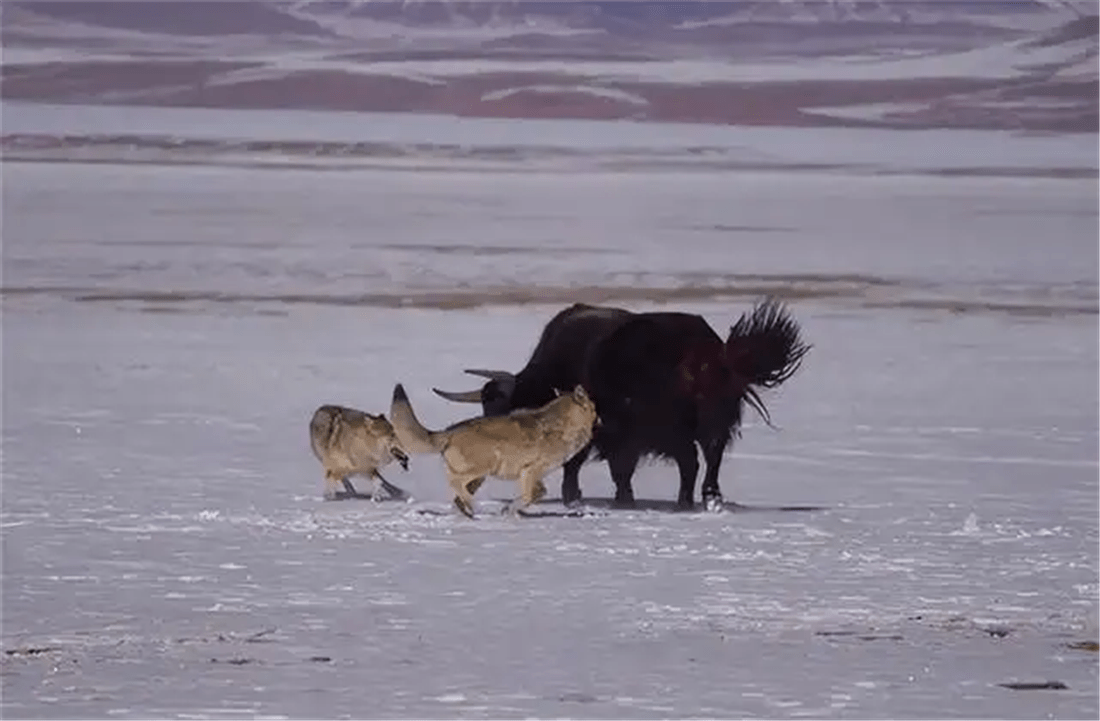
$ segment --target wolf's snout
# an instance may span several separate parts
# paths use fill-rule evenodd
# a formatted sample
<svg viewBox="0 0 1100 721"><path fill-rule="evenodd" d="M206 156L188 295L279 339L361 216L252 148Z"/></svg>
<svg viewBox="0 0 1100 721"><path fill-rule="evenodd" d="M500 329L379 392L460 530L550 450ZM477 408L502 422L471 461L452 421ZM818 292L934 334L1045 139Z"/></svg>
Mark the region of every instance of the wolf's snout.
<svg viewBox="0 0 1100 721"><path fill-rule="evenodd" d="M402 449L395 447L391 447L391 454L399 463L404 470L407 471L409 460L408 456Z"/></svg>

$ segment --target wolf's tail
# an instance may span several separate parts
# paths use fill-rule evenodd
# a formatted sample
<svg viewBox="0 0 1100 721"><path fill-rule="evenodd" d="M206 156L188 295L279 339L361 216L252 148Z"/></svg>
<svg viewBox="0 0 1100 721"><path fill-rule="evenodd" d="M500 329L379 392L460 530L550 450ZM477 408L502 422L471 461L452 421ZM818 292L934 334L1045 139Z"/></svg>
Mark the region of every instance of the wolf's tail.
<svg viewBox="0 0 1100 721"><path fill-rule="evenodd" d="M324 456L324 450L331 442L332 437L336 434L339 417L339 410L333 405L323 405L316 410L310 422L310 442L313 453L318 460L322 460Z"/></svg>
<svg viewBox="0 0 1100 721"><path fill-rule="evenodd" d="M395 386L390 411L390 418L396 435L402 447L409 453L438 453L443 449L446 439L445 433L433 432L425 428L416 417L403 386L399 383Z"/></svg>
<svg viewBox="0 0 1100 721"><path fill-rule="evenodd" d="M755 388L774 388L790 378L799 368L803 358L812 346L802 343L800 329L783 304L773 299L766 299L755 306L751 312L743 314L730 331L725 350L727 367L745 384L745 399L770 426L770 417Z"/></svg>

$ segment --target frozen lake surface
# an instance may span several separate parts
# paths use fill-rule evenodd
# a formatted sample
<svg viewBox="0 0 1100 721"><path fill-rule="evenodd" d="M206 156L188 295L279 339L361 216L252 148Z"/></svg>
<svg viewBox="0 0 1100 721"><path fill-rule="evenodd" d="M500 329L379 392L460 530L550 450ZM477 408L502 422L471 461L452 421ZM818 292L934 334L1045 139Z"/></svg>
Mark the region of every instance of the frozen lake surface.
<svg viewBox="0 0 1100 721"><path fill-rule="evenodd" d="M1098 639L1097 209L1095 179L780 172L588 173L244 169L238 167L8 162L3 165L3 715L15 718L451 717L1096 718L1097 653L1075 645ZM767 398L778 433L751 419L723 466L724 514L675 513L675 468L649 464L635 477L638 511L611 510L612 486L604 464L584 467L585 516L563 516L557 472L537 518L512 519L496 513L516 488L495 480L482 489L474 521L453 514L440 460L421 456L385 475L412 495L413 502L321 501L322 474L307 445L308 417L323 402L386 410L394 382L403 382L426 425L440 427L471 411L433 396L431 386L473 386L463 367L520 368L548 317L575 297L701 312L721 331L765 291L785 296L814 348L797 376ZM1018 691L999 684L1048 682L1063 689Z"/></svg>

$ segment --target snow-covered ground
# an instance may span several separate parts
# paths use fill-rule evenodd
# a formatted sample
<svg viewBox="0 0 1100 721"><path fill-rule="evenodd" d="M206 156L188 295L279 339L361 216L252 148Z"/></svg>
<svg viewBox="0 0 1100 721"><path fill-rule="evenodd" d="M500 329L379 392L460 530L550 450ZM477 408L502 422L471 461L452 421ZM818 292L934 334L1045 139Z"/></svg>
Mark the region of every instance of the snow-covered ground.
<svg viewBox="0 0 1100 721"><path fill-rule="evenodd" d="M3 467L2 710L5 717L859 717L1096 718L1097 653L1074 645L1098 639L1097 180L780 172L613 173L328 171L6 162L3 166ZM400 380L427 426L441 426L472 410L439 400L430 387L472 388L467 366L521 367L544 322L575 292L633 288L632 309L648 308L638 288L691 288L708 282L728 285L726 299L675 299L673 307L702 313L720 330L750 306L754 286L786 293L813 349L799 374L768 398L778 433L752 420L726 460L721 483L728 500L747 505L718 514L674 512L675 469L648 465L635 478L639 511L609 510L612 487L604 465L586 465L581 478L589 513L564 517L555 473L538 517L514 519L496 513L515 487L495 480L482 489L473 522L452 513L440 460L415 456L408 474L390 466L386 478L410 492L413 502L321 501L322 475L308 448L306 423L315 407L328 401L383 411ZM1057 157L1021 160L1009 135L986 162L1059 166ZM481 294L477 308L447 311L430 293ZM514 304L518 289L554 288L554 304ZM998 684L1062 682L1059 690L1014 690ZM815 282L838 292L799 294Z"/></svg>

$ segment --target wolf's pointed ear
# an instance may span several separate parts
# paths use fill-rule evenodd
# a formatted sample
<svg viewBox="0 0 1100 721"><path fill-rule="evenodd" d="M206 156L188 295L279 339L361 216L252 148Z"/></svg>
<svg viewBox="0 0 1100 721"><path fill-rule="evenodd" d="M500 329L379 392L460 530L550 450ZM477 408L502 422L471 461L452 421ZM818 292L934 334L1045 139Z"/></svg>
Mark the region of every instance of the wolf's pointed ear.
<svg viewBox="0 0 1100 721"><path fill-rule="evenodd" d="M574 398L579 401L584 401L590 399L583 385L578 384L574 389L572 393Z"/></svg>

